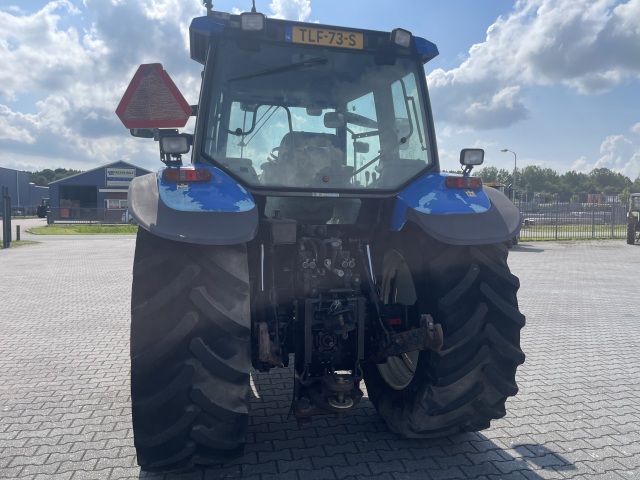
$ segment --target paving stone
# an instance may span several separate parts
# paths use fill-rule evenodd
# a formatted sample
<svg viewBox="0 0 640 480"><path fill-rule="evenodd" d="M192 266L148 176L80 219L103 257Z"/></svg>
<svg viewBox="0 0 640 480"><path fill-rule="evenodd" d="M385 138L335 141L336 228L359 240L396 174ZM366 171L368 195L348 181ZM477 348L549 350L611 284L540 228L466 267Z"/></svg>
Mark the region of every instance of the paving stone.
<svg viewBox="0 0 640 480"><path fill-rule="evenodd" d="M347 467L337 466L332 467L335 473L335 476L339 479L346 477L347 475L352 476L361 475L370 476L371 472L366 464L357 464L359 465L345 466Z"/></svg>
<svg viewBox="0 0 640 480"><path fill-rule="evenodd" d="M101 470L93 470L89 471L81 470L76 470L73 474L71 478L73 480L109 480L112 473L112 469L108 468Z"/></svg>
<svg viewBox="0 0 640 480"><path fill-rule="evenodd" d="M312 456L311 461L314 469L319 469L323 468L327 466L346 466L349 464L345 455L341 454L335 454L331 456L313 457ZM354 458L352 455L350 458Z"/></svg>

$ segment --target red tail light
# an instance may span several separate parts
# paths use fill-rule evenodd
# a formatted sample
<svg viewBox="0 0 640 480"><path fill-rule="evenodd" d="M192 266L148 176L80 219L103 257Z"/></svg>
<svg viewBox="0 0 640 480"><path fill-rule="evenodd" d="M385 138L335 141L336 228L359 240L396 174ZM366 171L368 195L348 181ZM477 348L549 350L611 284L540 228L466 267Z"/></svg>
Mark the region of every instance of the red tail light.
<svg viewBox="0 0 640 480"><path fill-rule="evenodd" d="M172 168L163 170L163 180L167 182L176 183L203 182L210 182L212 178L211 170L205 169L193 169Z"/></svg>
<svg viewBox="0 0 640 480"><path fill-rule="evenodd" d="M447 177L445 181L447 188L458 189L468 189L477 190L482 188L482 179L477 177Z"/></svg>

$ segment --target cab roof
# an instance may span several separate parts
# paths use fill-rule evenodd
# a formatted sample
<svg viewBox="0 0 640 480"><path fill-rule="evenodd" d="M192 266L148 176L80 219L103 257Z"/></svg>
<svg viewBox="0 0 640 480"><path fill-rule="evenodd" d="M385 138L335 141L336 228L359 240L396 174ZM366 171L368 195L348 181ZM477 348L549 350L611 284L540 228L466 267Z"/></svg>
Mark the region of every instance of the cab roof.
<svg viewBox="0 0 640 480"><path fill-rule="evenodd" d="M425 63L436 57L439 53L435 44L421 37L412 36L409 46L405 48L392 44L390 40L391 32L387 32L291 21L269 18L265 18L265 29L260 32L246 32L241 30L240 15L233 15L222 12L210 11L207 16L197 17L192 20L190 27L190 46L191 58L201 64L205 63L209 44L218 38L227 37L240 39L288 43L292 42L291 31L295 27L322 32L352 34L362 38L362 44L357 49L364 52L379 52L384 49L388 54L390 45L394 48L395 55L415 55ZM324 45L323 47L342 48L336 45Z"/></svg>

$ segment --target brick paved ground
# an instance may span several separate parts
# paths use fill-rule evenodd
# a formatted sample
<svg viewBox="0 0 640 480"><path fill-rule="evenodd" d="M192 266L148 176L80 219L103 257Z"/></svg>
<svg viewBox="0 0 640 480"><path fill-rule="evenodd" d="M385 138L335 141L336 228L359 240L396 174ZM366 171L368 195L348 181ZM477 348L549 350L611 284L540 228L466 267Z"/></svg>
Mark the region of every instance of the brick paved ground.
<svg viewBox="0 0 640 480"><path fill-rule="evenodd" d="M357 479L378 480L471 478L475 479L640 478L640 340L638 307L640 249L618 240L574 243L530 243L514 248L510 257L512 268L521 279L520 303L527 320L522 343L528 359L518 372L520 394L508 402L508 415L485 432L432 441L407 441L389 432L367 399L345 420L319 419L303 429L287 417L292 373L288 370L275 370L269 374L256 375L249 441L243 461L215 470L165 478L186 479L244 478L254 480L281 479ZM136 466L130 422L128 348L128 310L134 237L45 237L41 244L0 251L0 479L154 479L162 477L142 474Z"/></svg>

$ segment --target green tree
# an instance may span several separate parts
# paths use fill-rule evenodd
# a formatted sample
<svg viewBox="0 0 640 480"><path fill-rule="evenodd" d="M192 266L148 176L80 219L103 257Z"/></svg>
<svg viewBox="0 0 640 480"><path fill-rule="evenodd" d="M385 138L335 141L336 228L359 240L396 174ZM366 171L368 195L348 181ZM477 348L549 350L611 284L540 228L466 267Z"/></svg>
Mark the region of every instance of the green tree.
<svg viewBox="0 0 640 480"><path fill-rule="evenodd" d="M37 174L31 173L30 176L30 181L34 183L39 186L47 186L48 184L48 179L43 175L39 173Z"/></svg>
<svg viewBox="0 0 640 480"><path fill-rule="evenodd" d="M606 168L598 168L593 170L588 174L593 183L593 187L591 193L595 193L616 194L620 192L625 188L629 188L631 185L631 181L624 175Z"/></svg>
<svg viewBox="0 0 640 480"><path fill-rule="evenodd" d="M486 182L497 182L498 171L498 167L485 167L478 170L475 175L480 177Z"/></svg>
<svg viewBox="0 0 640 480"><path fill-rule="evenodd" d="M82 173L80 170L67 169L61 168L54 169L56 170L47 169L30 173L29 181L34 183L39 186L48 186L50 182L64 178L75 174Z"/></svg>
<svg viewBox="0 0 640 480"><path fill-rule="evenodd" d="M624 188L626 189L623 189L619 196L621 203L624 205L628 204L631 192L630 192L629 188Z"/></svg>
<svg viewBox="0 0 640 480"><path fill-rule="evenodd" d="M498 169L497 167L489 166L490 167L485 167L477 171L474 175L482 178L484 182L499 182L508 185L512 183L512 176L510 172L505 169Z"/></svg>
<svg viewBox="0 0 640 480"><path fill-rule="evenodd" d="M591 190L591 183L588 175L584 173L572 171L569 171L559 177L561 189L574 195L582 194Z"/></svg>
<svg viewBox="0 0 640 480"><path fill-rule="evenodd" d="M560 187L559 177L556 171L549 168L543 168L534 165L525 167L517 172L517 189L529 193L557 193L561 190Z"/></svg>

